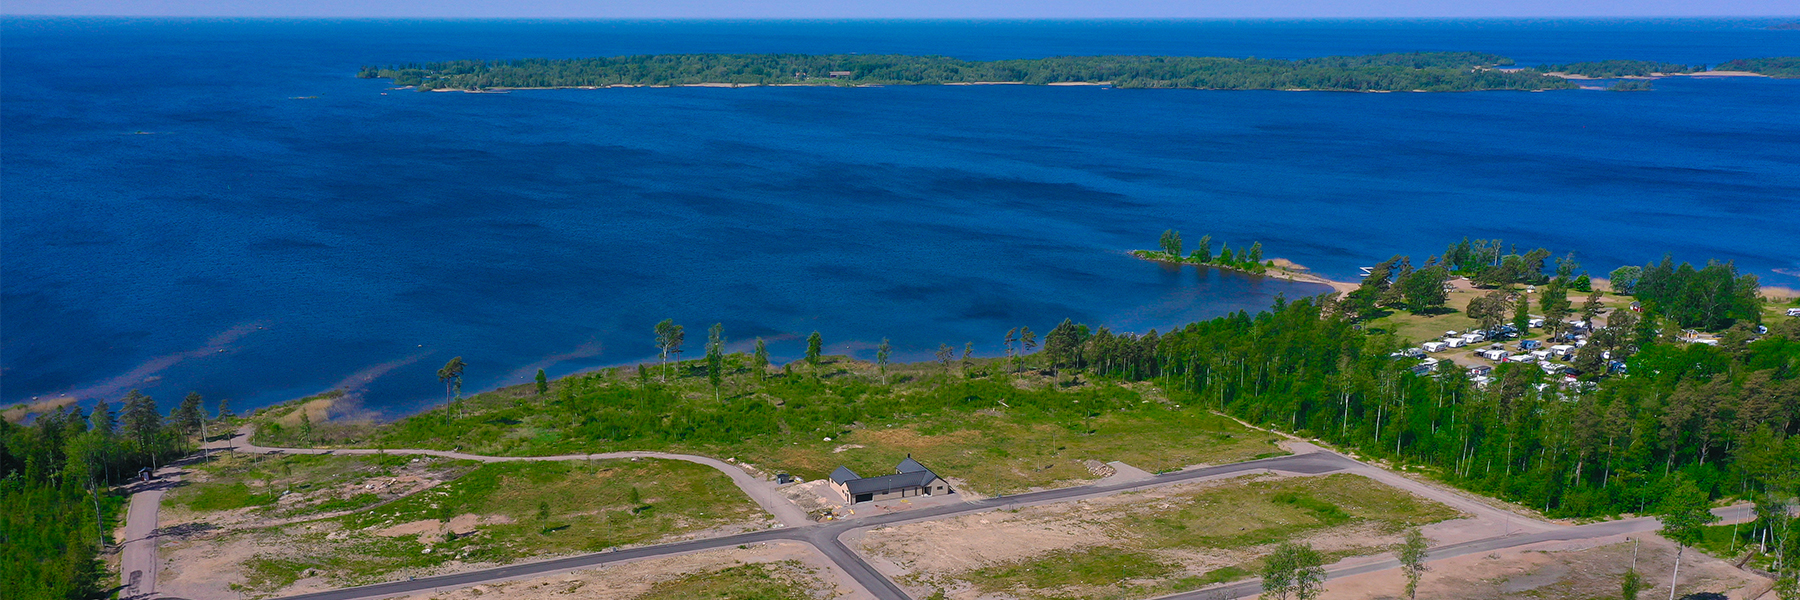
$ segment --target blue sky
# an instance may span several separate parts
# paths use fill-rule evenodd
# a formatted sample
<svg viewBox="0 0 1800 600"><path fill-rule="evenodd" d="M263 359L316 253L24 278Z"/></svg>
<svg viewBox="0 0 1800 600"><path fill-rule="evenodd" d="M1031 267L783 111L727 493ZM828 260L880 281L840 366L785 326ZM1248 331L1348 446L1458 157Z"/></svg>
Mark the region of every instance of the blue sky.
<svg viewBox="0 0 1800 600"><path fill-rule="evenodd" d="M1454 2L1427 0L647 0L27 0L5 0L0 12L17 15L118 15L143 16L500 18L1165 18L1556 17L1775 16L1800 14L1796 0L1466 0Z"/></svg>

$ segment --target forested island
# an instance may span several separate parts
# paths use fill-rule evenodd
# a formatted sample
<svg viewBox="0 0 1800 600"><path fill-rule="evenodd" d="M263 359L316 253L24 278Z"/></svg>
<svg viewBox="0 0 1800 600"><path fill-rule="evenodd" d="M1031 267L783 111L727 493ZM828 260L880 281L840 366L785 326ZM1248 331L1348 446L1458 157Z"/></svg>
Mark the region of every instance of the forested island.
<svg viewBox="0 0 1800 600"><path fill-rule="evenodd" d="M672 54L569 59L471 60L363 67L358 77L391 79L398 85L427 90L479 90L501 88L572 88L622 86L737 85L929 85L989 83L1053 84L1104 84L1122 88L1254 89L1356 91L1447 91L1571 89L1574 84L1533 71L1498 70L1514 62L1503 56L1471 52L1419 52L1284 60L1274 59L1160 56L1096 56L986 61L970 61L941 56L758 54Z"/></svg>
<svg viewBox="0 0 1800 600"><path fill-rule="evenodd" d="M724 86L819 85L855 86L1008 83L1031 85L1108 85L1120 88L1164 88L1234 90L1407 91L1441 92L1506 90L1533 91L1577 88L1568 78L1646 77L1707 72L1706 66L1631 60L1608 60L1545 65L1528 69L1500 69L1515 64L1509 57L1474 52L1417 52L1288 60L1248 58L1154 56L1096 56L986 61L969 61L943 56L759 54L671 54L567 59L465 60L362 67L357 77L387 79L422 91L716 85ZM1717 71L1748 72L1783 78L1800 77L1800 57L1738 59L1718 65Z"/></svg>

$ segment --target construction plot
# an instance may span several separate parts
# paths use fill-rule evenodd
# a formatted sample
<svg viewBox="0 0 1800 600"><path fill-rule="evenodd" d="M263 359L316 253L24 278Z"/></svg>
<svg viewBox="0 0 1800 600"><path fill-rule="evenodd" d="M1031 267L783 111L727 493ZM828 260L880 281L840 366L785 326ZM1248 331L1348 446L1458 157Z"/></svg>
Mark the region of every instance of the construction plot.
<svg viewBox="0 0 1800 600"><path fill-rule="evenodd" d="M1618 598L1625 571L1635 564L1644 584L1639 598L1666 598L1677 549L1673 544L1653 534L1632 537L1618 536L1566 542L1553 542L1432 562L1420 582L1416 597L1482 600ZM1758 599L1772 587L1772 581L1690 548L1683 553L1677 593L1682 596L1702 592L1722 593L1733 600ZM1391 600L1401 598L1405 580L1397 569L1331 580L1321 600Z"/></svg>
<svg viewBox="0 0 1800 600"><path fill-rule="evenodd" d="M870 530L854 541L859 551L919 598L942 592L950 599L1080 599L1109 600L1147 598L1250 577L1262 566L1260 558L1281 541L1306 541L1325 555L1327 561L1388 551L1407 528L1459 517L1452 509L1356 475L1340 474L1315 477L1249 476L1171 486L1078 501L986 512Z"/></svg>
<svg viewBox="0 0 1800 600"><path fill-rule="evenodd" d="M170 596L201 600L280 596L496 566L521 561L732 533L768 527L774 522L723 475L711 468L679 461L629 460L493 463L481 465L458 478L388 502L377 502L357 511L298 521L282 512L229 509L229 518L187 505L184 522L166 523L158 588Z"/></svg>
<svg viewBox="0 0 1800 600"><path fill-rule="evenodd" d="M706 599L807 600L868 600L868 594L854 590L854 584L813 548L798 542L773 542L636 561L578 571L399 597L408 600L472 600L498 598L509 600L561 600L574 597L586 600L681 600Z"/></svg>

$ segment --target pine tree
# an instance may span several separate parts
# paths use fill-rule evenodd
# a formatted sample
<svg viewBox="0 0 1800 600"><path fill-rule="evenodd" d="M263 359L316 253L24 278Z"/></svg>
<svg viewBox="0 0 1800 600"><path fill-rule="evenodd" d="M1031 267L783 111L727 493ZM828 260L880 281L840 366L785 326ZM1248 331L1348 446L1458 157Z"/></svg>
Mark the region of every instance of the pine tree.
<svg viewBox="0 0 1800 600"><path fill-rule="evenodd" d="M877 350L877 367L885 386L887 382L887 369L891 356L891 352L892 348L887 338L883 338L882 342Z"/></svg>
<svg viewBox="0 0 1800 600"><path fill-rule="evenodd" d="M173 417L174 424L185 434L192 434L199 431L203 417L202 408L202 396L197 392L190 392L178 407Z"/></svg>
<svg viewBox="0 0 1800 600"><path fill-rule="evenodd" d="M753 365L758 381L763 380L766 376L770 360L765 341L760 337L756 339L752 359Z"/></svg>
<svg viewBox="0 0 1800 600"><path fill-rule="evenodd" d="M535 387L537 395L544 395L548 390L548 379L545 369L541 368L537 370L535 377Z"/></svg>
<svg viewBox="0 0 1800 600"><path fill-rule="evenodd" d="M459 417L461 413L460 392L462 377L466 364L459 355L453 358L437 371L437 375L446 386L446 392L447 402L451 402Z"/></svg>
<svg viewBox="0 0 1800 600"><path fill-rule="evenodd" d="M807 346L805 356L805 360L816 369L821 360L822 354L822 337L818 331L814 331L809 336L807 340Z"/></svg>
<svg viewBox="0 0 1800 600"><path fill-rule="evenodd" d="M163 426L162 417L153 399L134 389L129 392L122 402L123 406L120 417L127 433L137 444L140 450L148 454L152 453L152 446L156 435L161 431Z"/></svg>
<svg viewBox="0 0 1800 600"><path fill-rule="evenodd" d="M719 400L723 377L723 348L725 340L722 334L722 323L715 323L709 330L706 359L709 383L715 389L715 400Z"/></svg>

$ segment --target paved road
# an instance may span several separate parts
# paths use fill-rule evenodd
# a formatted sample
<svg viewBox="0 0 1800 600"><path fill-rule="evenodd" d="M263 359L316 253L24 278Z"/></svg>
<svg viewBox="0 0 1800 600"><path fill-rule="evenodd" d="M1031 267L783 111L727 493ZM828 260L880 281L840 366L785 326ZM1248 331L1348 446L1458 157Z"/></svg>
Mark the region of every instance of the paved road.
<svg viewBox="0 0 1800 600"><path fill-rule="evenodd" d="M179 482L178 470L172 466L157 470L157 476L149 482L132 484L125 531L125 541L121 557L121 583L124 587L120 592L120 598L149 597L156 593L156 577L159 565L156 553L158 541L155 535L160 504L165 491Z"/></svg>
<svg viewBox="0 0 1800 600"><path fill-rule="evenodd" d="M1162 474L1149 479L1057 489L819 524L592 554L419 579L292 596L283 600L351 600L392 596L433 589L461 587L486 582L582 569L617 562L777 540L801 541L813 545L871 593L881 600L907 600L911 597L846 546L839 537L855 529L946 517L1019 505L1065 501L1204 478L1272 470L1309 474L1322 474L1345 470L1358 463L1334 454L1320 453L1280 457Z"/></svg>
<svg viewBox="0 0 1800 600"><path fill-rule="evenodd" d="M906 593L847 546L840 538L855 530L1026 505L1061 502L1212 477L1274 471L1311 475L1345 472L1359 473L1494 519L1502 510L1429 486L1328 451L1313 452L1160 474L1149 478L1049 490L871 516L847 520L591 554L418 579L291 596L281 600L363 600L590 568L613 563L777 540L810 543L879 600L911 600ZM1654 518L1640 518L1569 527L1511 516L1521 532L1431 548L1428 560L1437 560L1552 541L1584 539L1655 530L1660 526ZM1209 600L1255 596L1260 592L1260 581L1255 579L1167 596L1161 600ZM1356 563L1327 571L1330 579L1396 568L1398 562L1390 558ZM480 460L520 460L433 451L388 451ZM674 457L693 462L728 464L701 457L647 453L616 453L622 456ZM1747 505L1714 510L1726 519L1745 519L1749 512ZM567 460L610 457L598 454L532 458L536 460ZM257 451L327 452L242 446L238 449ZM742 472L733 465L726 472ZM338 450L342 453L374 453Z"/></svg>

